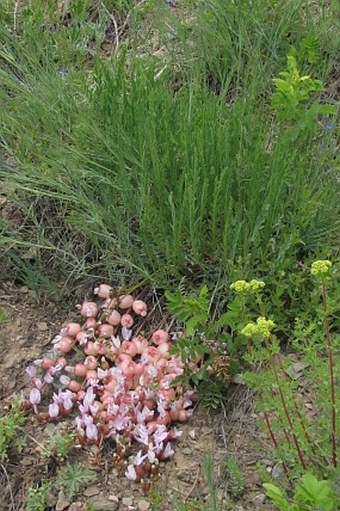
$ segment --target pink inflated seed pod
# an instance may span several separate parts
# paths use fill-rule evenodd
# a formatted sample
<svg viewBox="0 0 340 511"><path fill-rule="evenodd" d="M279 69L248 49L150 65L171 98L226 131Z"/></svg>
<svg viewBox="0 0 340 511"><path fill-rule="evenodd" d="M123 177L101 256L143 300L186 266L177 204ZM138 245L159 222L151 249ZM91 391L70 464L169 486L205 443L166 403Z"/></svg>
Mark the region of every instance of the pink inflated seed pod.
<svg viewBox="0 0 340 511"><path fill-rule="evenodd" d="M70 322L71 323L67 323L66 325L62 330L62 332L66 332L64 333L69 336L74 337L80 332L81 328L81 327L78 323Z"/></svg>
<svg viewBox="0 0 340 511"><path fill-rule="evenodd" d="M83 302L80 309L80 313L83 317L88 318L95 318L97 315L99 310L97 304L94 302Z"/></svg>
<svg viewBox="0 0 340 511"><path fill-rule="evenodd" d="M106 284L102 284L98 287L94 289L94 294L98 295L101 298L106 299L110 298L112 290L112 287Z"/></svg>
<svg viewBox="0 0 340 511"><path fill-rule="evenodd" d="M93 356L88 356L85 360L85 365L89 370L93 370L97 368L98 363L96 358Z"/></svg>
<svg viewBox="0 0 340 511"><path fill-rule="evenodd" d="M144 372L144 367L140 364L136 364L138 363L133 362L134 366L134 374L137 376L141 376Z"/></svg>
<svg viewBox="0 0 340 511"><path fill-rule="evenodd" d="M89 329L93 329L95 328L97 323L96 324L96 319L92 317L89 318L88 317L85 323L86 328Z"/></svg>
<svg viewBox="0 0 340 511"><path fill-rule="evenodd" d="M117 326L120 324L121 319L121 315L118 311L114 310L113 310L109 316L108 315L107 321L110 325Z"/></svg>
<svg viewBox="0 0 340 511"><path fill-rule="evenodd" d="M97 330L99 337L108 339L109 338L113 335L113 326L110 324L104 323L100 325Z"/></svg>
<svg viewBox="0 0 340 511"><path fill-rule="evenodd" d="M130 295L122 295L120 296L119 297L119 307L122 309L128 309L132 306L134 302L134 298Z"/></svg>
<svg viewBox="0 0 340 511"><path fill-rule="evenodd" d="M151 339L153 343L154 344L158 346L163 343L168 342L169 338L169 334L165 331L160 329L154 332Z"/></svg>
<svg viewBox="0 0 340 511"><path fill-rule="evenodd" d="M80 331L76 336L76 341L78 342L82 342L83 340L84 335L83 331Z"/></svg>
<svg viewBox="0 0 340 511"><path fill-rule="evenodd" d="M93 356L97 356L99 352L98 347L99 349L98 343L94 343L93 341L88 341L84 350L86 355Z"/></svg>
<svg viewBox="0 0 340 511"><path fill-rule="evenodd" d="M133 379L134 374L134 370L133 366L130 365L128 366L122 370L123 375L127 380L131 380L132 377Z"/></svg>
<svg viewBox="0 0 340 511"><path fill-rule="evenodd" d="M75 376L80 377L85 377L87 373L88 369L88 367L84 364L76 364L74 368L74 372Z"/></svg>
<svg viewBox="0 0 340 511"><path fill-rule="evenodd" d="M56 362L57 361L49 358L44 358L42 362L42 367L45 369L49 369L55 365Z"/></svg>
<svg viewBox="0 0 340 511"><path fill-rule="evenodd" d="M71 380L68 385L68 389L71 391L75 393L79 392L81 388L81 386L77 381L73 380Z"/></svg>
<svg viewBox="0 0 340 511"><path fill-rule="evenodd" d="M191 412L184 409L180 409L178 412L178 421L182 422L186 422L191 416ZM171 411L170 414L171 416Z"/></svg>
<svg viewBox="0 0 340 511"><path fill-rule="evenodd" d="M129 341L123 341L121 345L121 352L124 353L125 353L131 356L131 358L135 357L137 355L137 351L136 347L134 343Z"/></svg>
<svg viewBox="0 0 340 511"><path fill-rule="evenodd" d="M72 348L72 343L71 343L65 338L58 342L55 346L56 349L62 353L66 353L65 354L70 352Z"/></svg>
<svg viewBox="0 0 340 511"><path fill-rule="evenodd" d="M127 329L131 328L134 322L134 321L131 315L129 314L123 314L121 318L121 323L122 327L129 328Z"/></svg>
<svg viewBox="0 0 340 511"><path fill-rule="evenodd" d="M143 317L145 317L147 314L147 306L145 302L141 300L135 300L132 305L132 308L135 313Z"/></svg>
<svg viewBox="0 0 340 511"><path fill-rule="evenodd" d="M148 344L147 340L143 337L139 335L139 336L133 338L131 342L133 342L135 345L137 350L137 354L141 355L146 348L147 348Z"/></svg>

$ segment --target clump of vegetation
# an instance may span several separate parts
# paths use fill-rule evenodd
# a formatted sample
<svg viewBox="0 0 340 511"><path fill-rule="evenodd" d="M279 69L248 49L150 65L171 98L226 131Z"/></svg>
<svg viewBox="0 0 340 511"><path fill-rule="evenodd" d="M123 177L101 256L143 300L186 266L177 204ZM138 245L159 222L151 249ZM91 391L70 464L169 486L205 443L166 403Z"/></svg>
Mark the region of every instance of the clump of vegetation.
<svg viewBox="0 0 340 511"><path fill-rule="evenodd" d="M339 507L340 502L337 494L329 481L323 480L318 480L312 473L308 472L302 476L300 481L297 483L294 495L292 499L288 498L281 488L276 485L269 483L263 485L266 491L266 494L278 507L282 511L336 511Z"/></svg>
<svg viewBox="0 0 340 511"><path fill-rule="evenodd" d="M34 487L36 488L31 487L28 492L27 511L45 511L48 507L49 498L49 494L51 487L52 482L48 481L44 481L40 486Z"/></svg>
<svg viewBox="0 0 340 511"><path fill-rule="evenodd" d="M61 469L57 477L56 481L57 487L63 487L68 497L71 499L79 492L81 488L95 478L95 472L84 468L80 464L76 463L70 464L69 463Z"/></svg>
<svg viewBox="0 0 340 511"><path fill-rule="evenodd" d="M71 450L74 445L75 439L75 435L72 433L57 433L52 435L47 441L44 446L45 448L42 452L43 457L52 458L54 457L58 459L63 460L67 457Z"/></svg>
<svg viewBox="0 0 340 511"><path fill-rule="evenodd" d="M9 411L4 416L0 418L0 461L4 462L8 460L9 452L10 448L15 448L20 451L22 449L25 442L25 438L22 434L18 435L18 428L23 426L26 419L21 407L22 403L19 399L15 399Z"/></svg>
<svg viewBox="0 0 340 511"><path fill-rule="evenodd" d="M245 489L245 480L241 469L235 457L228 457L225 464L227 475L228 487L228 491L234 499L238 498L244 493Z"/></svg>

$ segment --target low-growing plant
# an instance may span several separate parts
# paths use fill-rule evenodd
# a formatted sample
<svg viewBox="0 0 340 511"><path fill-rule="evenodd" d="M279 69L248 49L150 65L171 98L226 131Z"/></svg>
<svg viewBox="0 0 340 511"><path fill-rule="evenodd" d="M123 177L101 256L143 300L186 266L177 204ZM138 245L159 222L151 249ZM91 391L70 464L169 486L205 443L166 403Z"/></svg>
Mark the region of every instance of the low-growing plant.
<svg viewBox="0 0 340 511"><path fill-rule="evenodd" d="M75 437L74 433L60 433L60 432L50 436L44 446L45 448L42 452L42 456L50 458L55 457L62 460L66 458L74 445Z"/></svg>
<svg viewBox="0 0 340 511"><path fill-rule="evenodd" d="M219 321L215 322L211 319L209 292L207 286L203 286L197 294L183 294L183 288L176 293L166 292L169 310L176 318L183 322L184 332L178 337L172 350L173 354L180 354L182 360L185 365L184 373L177 380L192 381L196 386L203 403L209 408L216 409L220 405L229 375L229 356L226 350L226 346L221 337L215 337L220 325ZM193 360L197 365L192 365Z"/></svg>
<svg viewBox="0 0 340 511"><path fill-rule="evenodd" d="M283 490L277 485L270 483L263 483L267 495L281 511L335 511L339 509L340 501L329 480L318 480L311 472L307 472L302 476L300 480L296 485L295 492L293 498L289 498Z"/></svg>
<svg viewBox="0 0 340 511"><path fill-rule="evenodd" d="M9 449L13 447L21 450L25 441L25 438L22 434L18 435L18 427L21 427L25 422L25 416L21 408L21 402L18 398L13 401L12 406L5 416L0 418L0 461L7 461Z"/></svg>
<svg viewBox="0 0 340 511"><path fill-rule="evenodd" d="M174 456L173 443L182 433L172 426L177 422L185 422L191 417L196 394L192 387L175 381L184 371L185 366L180 356L169 353L172 346L170 334L162 328L158 328L145 337L141 332L147 325L148 308L145 302L128 294L122 294L107 284L102 284L93 290L99 301L86 301L77 306L81 318L79 323L68 322L52 341L52 348L46 356L35 360L26 369L32 384L26 406L32 409L40 421L55 421L68 417L71 421L71 415L77 405L78 411L75 421L77 439L82 444L92 444L98 447L98 457L105 441L112 442L115 449L113 461L120 471L124 471L127 478L132 481L141 482L143 489L151 484L149 478L159 472L160 462L170 459ZM66 455L72 441L72 437L56 437L47 448L45 455ZM191 360L191 368L197 368L198 360ZM132 448L138 446L137 452Z"/></svg>
<svg viewBox="0 0 340 511"><path fill-rule="evenodd" d="M51 486L51 481L45 481L35 488L31 487L28 491L27 511L46 511L48 508L49 497L49 493Z"/></svg>
<svg viewBox="0 0 340 511"><path fill-rule="evenodd" d="M0 324L5 322L6 321L8 317L4 309L0 307Z"/></svg>
<svg viewBox="0 0 340 511"><path fill-rule="evenodd" d="M95 478L96 473L83 467L79 463L75 463L71 464L69 463L61 469L58 474L56 481L56 485L63 488L70 499L72 499L80 490L84 486Z"/></svg>
<svg viewBox="0 0 340 511"><path fill-rule="evenodd" d="M228 493L234 498L238 498L244 493L245 489L245 481L244 476L236 459L234 456L227 458L225 465L227 475L228 489Z"/></svg>
<svg viewBox="0 0 340 511"><path fill-rule="evenodd" d="M315 131L317 127L316 119L321 115L326 115L335 114L336 110L335 106L330 104L320 103L319 100L312 100L313 95L319 95L323 89L323 84L320 80L314 79L307 75L301 77L297 64L296 58L292 55L288 55L287 59L288 65L288 71L279 72L279 78L274 78L273 81L276 90L272 97L272 107L278 111L279 117L282 121L287 121L292 127L295 123L294 136L296 138L302 130L310 130Z"/></svg>

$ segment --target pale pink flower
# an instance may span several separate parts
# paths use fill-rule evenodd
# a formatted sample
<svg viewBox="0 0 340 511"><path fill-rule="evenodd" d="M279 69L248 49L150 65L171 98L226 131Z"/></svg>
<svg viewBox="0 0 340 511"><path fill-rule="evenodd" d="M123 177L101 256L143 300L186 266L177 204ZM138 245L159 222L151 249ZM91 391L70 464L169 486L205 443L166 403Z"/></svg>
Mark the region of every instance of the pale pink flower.
<svg viewBox="0 0 340 511"><path fill-rule="evenodd" d="M86 435L89 440L92 440L97 441L98 439L98 430L95 424L88 424L90 425L86 426Z"/></svg>
<svg viewBox="0 0 340 511"><path fill-rule="evenodd" d="M36 389L38 388L33 388L30 393L30 395L29 399L31 404L35 406L41 402L41 395L40 390Z"/></svg>
<svg viewBox="0 0 340 511"><path fill-rule="evenodd" d="M125 474L128 480L132 481L136 481L137 477L137 475L134 467L131 463L130 465L128 465L127 469L125 472Z"/></svg>
<svg viewBox="0 0 340 511"><path fill-rule="evenodd" d="M164 449L162 454L165 459L169 459L173 457L174 453L174 450L172 448L170 443L168 442L166 445L165 449Z"/></svg>
<svg viewBox="0 0 340 511"><path fill-rule="evenodd" d="M50 371L49 371L45 374L44 379L44 383L49 384L51 384L54 380L54 378Z"/></svg>
<svg viewBox="0 0 340 511"><path fill-rule="evenodd" d="M48 409L48 413L51 418L56 418L59 414L59 407L57 403L53 403L49 405Z"/></svg>
<svg viewBox="0 0 340 511"><path fill-rule="evenodd" d="M26 370L27 374L32 378L36 376L37 375L37 371L36 367L32 364L30 365L26 368Z"/></svg>

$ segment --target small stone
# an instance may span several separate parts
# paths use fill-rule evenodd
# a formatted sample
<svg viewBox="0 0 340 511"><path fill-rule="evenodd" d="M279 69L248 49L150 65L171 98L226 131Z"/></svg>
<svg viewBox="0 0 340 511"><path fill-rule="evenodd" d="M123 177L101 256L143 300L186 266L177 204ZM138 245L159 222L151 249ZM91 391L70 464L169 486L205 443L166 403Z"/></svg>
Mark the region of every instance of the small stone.
<svg viewBox="0 0 340 511"><path fill-rule="evenodd" d="M238 385L245 385L245 382L243 377L242 374L237 374L233 376L232 375L231 382Z"/></svg>
<svg viewBox="0 0 340 511"><path fill-rule="evenodd" d="M301 372L305 369L310 367L310 364L307 362L298 362L293 364L293 368L296 373L300 373Z"/></svg>
<svg viewBox="0 0 340 511"><path fill-rule="evenodd" d="M56 425L52 423L47 423L45 427L45 433L51 436L56 433Z"/></svg>
<svg viewBox="0 0 340 511"><path fill-rule="evenodd" d="M266 497L264 494L260 493L261 494L257 494L253 499L253 503L257 506L262 506L264 504Z"/></svg>
<svg viewBox="0 0 340 511"><path fill-rule="evenodd" d="M118 509L118 503L111 501L103 496L97 496L99 497L94 497L90 502L94 511L114 511Z"/></svg>
<svg viewBox="0 0 340 511"><path fill-rule="evenodd" d="M25 294L26 294L30 291L29 290L27 286L23 286L19 288L20 293Z"/></svg>
<svg viewBox="0 0 340 511"><path fill-rule="evenodd" d="M192 440L196 440L196 433L195 429L191 429L193 430L190 430L188 434L189 434L189 436Z"/></svg>
<svg viewBox="0 0 340 511"><path fill-rule="evenodd" d="M26 457L22 457L21 461L20 459L20 464L24 466L30 466L34 465L35 458L30 456L24 456Z"/></svg>
<svg viewBox="0 0 340 511"><path fill-rule="evenodd" d="M58 496L56 506L56 511L63 511L70 506L70 502L67 498L63 491L58 492Z"/></svg>
<svg viewBox="0 0 340 511"><path fill-rule="evenodd" d="M281 478L283 474L283 468L281 464L279 463L278 462L273 468L271 472L273 479L277 480L281 479Z"/></svg>
<svg viewBox="0 0 340 511"><path fill-rule="evenodd" d="M119 501L119 497L115 495L109 495L108 499L113 502L117 503L118 505Z"/></svg>
<svg viewBox="0 0 340 511"><path fill-rule="evenodd" d="M133 505L133 499L130 497L124 497L122 500L123 505L127 507L129 507Z"/></svg>
<svg viewBox="0 0 340 511"><path fill-rule="evenodd" d="M48 326L46 322L38 322L37 325L38 330L41 332L46 332L48 330Z"/></svg>
<svg viewBox="0 0 340 511"><path fill-rule="evenodd" d="M80 502L76 502L71 504L67 511L87 511L87 508Z"/></svg>
<svg viewBox="0 0 340 511"><path fill-rule="evenodd" d="M150 502L149 502L145 500L140 500L138 503L138 507L140 511L148 511L148 510L150 507Z"/></svg>
<svg viewBox="0 0 340 511"><path fill-rule="evenodd" d="M187 455L191 455L192 453L191 449L188 447L184 447L181 451L182 453Z"/></svg>
<svg viewBox="0 0 340 511"><path fill-rule="evenodd" d="M87 497L91 497L99 494L100 492L100 488L96 485L89 485L83 492L83 494Z"/></svg>

